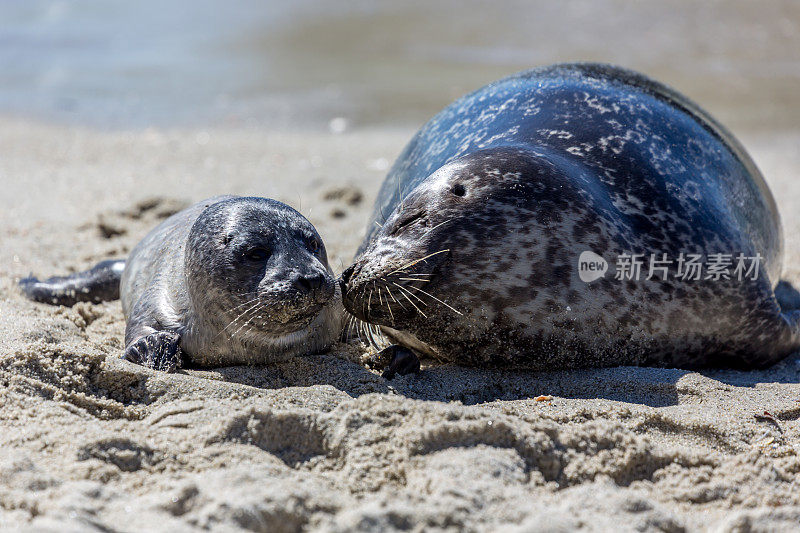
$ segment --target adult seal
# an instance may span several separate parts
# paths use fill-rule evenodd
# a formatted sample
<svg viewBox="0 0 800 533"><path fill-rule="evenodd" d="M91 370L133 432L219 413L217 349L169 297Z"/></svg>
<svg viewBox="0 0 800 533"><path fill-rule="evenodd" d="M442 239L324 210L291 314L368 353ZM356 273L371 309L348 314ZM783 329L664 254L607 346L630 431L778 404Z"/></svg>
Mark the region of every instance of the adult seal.
<svg viewBox="0 0 800 533"><path fill-rule="evenodd" d="M541 369L633 365L692 367L759 367L773 363L800 347L797 312L782 310L774 294L782 263L782 228L774 199L754 163L730 133L696 105L673 90L638 73L603 64L562 64L531 70L497 81L454 102L421 128L401 154L382 185L366 235L355 261L342 275L344 307L359 319L380 326L406 350L395 347L391 373L419 365L408 353L423 352L444 360L470 365L500 364Z"/></svg>
<svg viewBox="0 0 800 533"><path fill-rule="evenodd" d="M328 264L325 248L315 228L300 213L280 202L264 198L223 196L200 202L168 218L145 237L124 261L104 261L88 272L41 281L30 277L19 282L23 291L30 299L69 306L78 301L99 301L121 297L126 323L124 358L155 369L172 371L183 362L201 367L247 364L263 364L326 350L340 334L342 325L341 292Z"/></svg>

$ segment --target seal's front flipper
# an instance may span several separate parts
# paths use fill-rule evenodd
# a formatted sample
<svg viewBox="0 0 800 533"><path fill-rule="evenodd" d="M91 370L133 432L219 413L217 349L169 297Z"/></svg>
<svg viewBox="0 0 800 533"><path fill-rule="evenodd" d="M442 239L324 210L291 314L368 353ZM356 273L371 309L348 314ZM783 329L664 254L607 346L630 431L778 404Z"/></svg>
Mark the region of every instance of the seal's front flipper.
<svg viewBox="0 0 800 533"><path fill-rule="evenodd" d="M149 368L166 372L173 372L181 366L180 334L174 332L166 331L158 331L141 337L127 346L122 358Z"/></svg>
<svg viewBox="0 0 800 533"><path fill-rule="evenodd" d="M124 268L125 260L107 260L99 263L89 270L66 276L54 277L41 281L33 276L20 280L19 285L25 296L34 301L56 305L71 306L78 302L86 301L95 303L118 299L120 292L120 281Z"/></svg>
<svg viewBox="0 0 800 533"><path fill-rule="evenodd" d="M405 375L420 372L420 361L416 354L411 350L400 345L395 344L388 347L377 353L374 358L376 362L383 362L388 364L382 374L385 379L392 379L397 375Z"/></svg>

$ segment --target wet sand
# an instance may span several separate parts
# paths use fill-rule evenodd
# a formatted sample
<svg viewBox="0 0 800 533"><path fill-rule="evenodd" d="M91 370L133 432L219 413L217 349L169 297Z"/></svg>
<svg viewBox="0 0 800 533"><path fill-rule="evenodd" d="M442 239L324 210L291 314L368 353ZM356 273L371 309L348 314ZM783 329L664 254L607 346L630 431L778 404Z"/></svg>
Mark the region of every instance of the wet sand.
<svg viewBox="0 0 800 533"><path fill-rule="evenodd" d="M164 375L119 360L124 326L119 302L58 308L25 301L14 282L26 274L50 275L88 267L100 259L123 256L160 219L189 202L222 193L270 196L295 206L317 226L337 270L346 265L360 240L374 196L387 167L411 135L412 130L356 130L339 135L252 129L151 129L135 132L102 132L2 118L0 132L0 447L0 529L49 531L234 530L266 531L489 530L502 531L637 530L790 531L800 520L800 424L800 361L795 356L768 370L748 372L633 368L537 373L431 366L419 375L386 381L360 364L366 348L356 342L336 346L333 352L268 367L238 367ZM786 278L800 283L800 133L775 131L741 138L764 173L778 201L786 235Z"/></svg>

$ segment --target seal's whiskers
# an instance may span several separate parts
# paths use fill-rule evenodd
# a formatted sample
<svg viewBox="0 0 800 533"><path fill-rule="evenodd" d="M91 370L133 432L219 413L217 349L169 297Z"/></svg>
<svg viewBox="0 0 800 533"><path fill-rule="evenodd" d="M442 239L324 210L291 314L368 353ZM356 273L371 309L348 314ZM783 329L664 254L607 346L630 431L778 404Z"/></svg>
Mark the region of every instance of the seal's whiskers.
<svg viewBox="0 0 800 533"><path fill-rule="evenodd" d="M450 309L454 312L461 316L464 314L462 313L440 299L421 289L413 286L408 286L408 288L418 291L444 305Z"/></svg>
<svg viewBox="0 0 800 533"><path fill-rule="evenodd" d="M261 309L257 309L255 313L253 313L247 321L238 328L233 333L229 334L229 339L233 339L243 328L247 326L256 318L260 316L258 311Z"/></svg>
<svg viewBox="0 0 800 533"><path fill-rule="evenodd" d="M423 300L419 297L413 293L410 292L406 287L393 282L393 284L399 288L407 293L420 303L426 306L427 307L428 303Z"/></svg>
<svg viewBox="0 0 800 533"><path fill-rule="evenodd" d="M387 274L387 276L400 272L418 263L436 255L443 253L449 252L449 249L445 249L429 254L421 258L412 261Z"/></svg>
<svg viewBox="0 0 800 533"><path fill-rule="evenodd" d="M233 309L237 309L255 301L255 304L250 307L244 311L240 313L232 320L221 330L215 335L215 339L220 335L246 316L252 311L256 309L261 303L258 297L256 297L243 304L238 306Z"/></svg>
<svg viewBox="0 0 800 533"><path fill-rule="evenodd" d="M228 310L230 311L234 311L246 306L258 300L259 296L256 296L248 300L243 303L236 306Z"/></svg>
<svg viewBox="0 0 800 533"><path fill-rule="evenodd" d="M447 219L434 226L429 229L428 232L429 233L450 221L452 219Z"/></svg>
<svg viewBox="0 0 800 533"><path fill-rule="evenodd" d="M397 283L391 282L401 290L401 293L411 304L423 317L427 318L427 315L407 296L410 295L417 299L425 305L428 305L421 300L412 293Z"/></svg>
<svg viewBox="0 0 800 533"><path fill-rule="evenodd" d="M386 307L389 312L392 321L392 325L395 325L395 319L393 313L391 309L391 306L388 301L388 297L387 299L387 303ZM388 288L387 286L387 290L388 292Z"/></svg>
<svg viewBox="0 0 800 533"><path fill-rule="evenodd" d="M380 344L375 338L378 334L377 329L379 327L371 324L367 324L367 330L369 335L368 337L370 346L378 350L380 349Z"/></svg>
<svg viewBox="0 0 800 533"><path fill-rule="evenodd" d="M402 302L397 299L391 291L388 285L385 286L387 293L391 296L393 300L405 310L406 310L405 306L402 303Z"/></svg>
<svg viewBox="0 0 800 533"><path fill-rule="evenodd" d="M365 344L375 349L380 350L387 342L383 334L380 330L379 326L370 324L351 314L350 323L350 328L354 328L357 337L360 343Z"/></svg>

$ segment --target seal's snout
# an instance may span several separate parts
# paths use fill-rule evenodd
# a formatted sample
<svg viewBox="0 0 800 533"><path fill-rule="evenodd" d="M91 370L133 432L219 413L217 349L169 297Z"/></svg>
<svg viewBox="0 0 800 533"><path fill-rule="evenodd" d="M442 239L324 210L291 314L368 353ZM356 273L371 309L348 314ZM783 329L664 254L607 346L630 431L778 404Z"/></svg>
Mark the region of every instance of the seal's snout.
<svg viewBox="0 0 800 533"><path fill-rule="evenodd" d="M340 281L341 287L343 292L345 292L348 285L354 273L355 269L355 263L344 270L342 273Z"/></svg>
<svg viewBox="0 0 800 533"><path fill-rule="evenodd" d="M320 290L325 283L324 275L317 273L299 277L293 280L293 285L296 290L305 293L312 294Z"/></svg>
<svg viewBox="0 0 800 533"><path fill-rule="evenodd" d="M323 272L309 272L311 273L298 274L290 279L291 288L298 294L316 303L323 303L332 297L334 290L334 283Z"/></svg>
<svg viewBox="0 0 800 533"><path fill-rule="evenodd" d="M362 274L364 269L362 264L358 263L354 263L343 271L339 281L343 298L345 298L349 295L359 286L365 281L362 277Z"/></svg>

